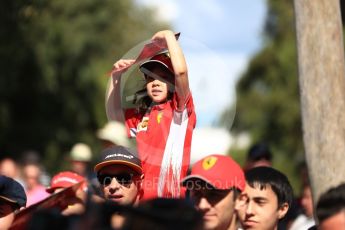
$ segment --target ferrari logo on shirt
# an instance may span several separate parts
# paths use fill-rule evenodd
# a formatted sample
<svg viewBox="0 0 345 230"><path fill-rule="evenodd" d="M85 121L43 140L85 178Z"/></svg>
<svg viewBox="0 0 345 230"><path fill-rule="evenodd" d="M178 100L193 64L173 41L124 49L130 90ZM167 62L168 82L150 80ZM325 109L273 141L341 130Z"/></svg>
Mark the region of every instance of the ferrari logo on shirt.
<svg viewBox="0 0 345 230"><path fill-rule="evenodd" d="M211 156L212 157L208 157L203 160L202 165L202 166L204 170L208 170L213 167L218 159L217 157Z"/></svg>
<svg viewBox="0 0 345 230"><path fill-rule="evenodd" d="M163 112L159 112L157 116L157 123L159 124L161 121L161 117L162 119Z"/></svg>
<svg viewBox="0 0 345 230"><path fill-rule="evenodd" d="M146 131L148 126L149 118L150 117L143 117L142 121L138 124L137 128L137 132L144 131Z"/></svg>

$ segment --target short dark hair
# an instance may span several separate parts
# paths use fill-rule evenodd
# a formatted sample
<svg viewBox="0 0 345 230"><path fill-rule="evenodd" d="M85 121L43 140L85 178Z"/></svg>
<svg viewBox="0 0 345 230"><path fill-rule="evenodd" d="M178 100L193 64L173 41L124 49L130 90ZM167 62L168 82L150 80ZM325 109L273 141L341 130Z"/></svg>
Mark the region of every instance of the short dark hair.
<svg viewBox="0 0 345 230"><path fill-rule="evenodd" d="M276 195L278 200L278 207L282 207L280 206L287 202L290 208L292 203L293 197L293 190L290 183L288 179L284 174L277 170L270 167L256 167L249 170L245 173L246 180L249 186L254 188L258 186L261 191L267 187L265 186L270 186L273 191Z"/></svg>
<svg viewBox="0 0 345 230"><path fill-rule="evenodd" d="M317 203L316 212L319 222L321 222L330 217L340 212L340 211L345 209L345 183L343 183L335 187L331 188L326 192L320 196L319 200Z"/></svg>

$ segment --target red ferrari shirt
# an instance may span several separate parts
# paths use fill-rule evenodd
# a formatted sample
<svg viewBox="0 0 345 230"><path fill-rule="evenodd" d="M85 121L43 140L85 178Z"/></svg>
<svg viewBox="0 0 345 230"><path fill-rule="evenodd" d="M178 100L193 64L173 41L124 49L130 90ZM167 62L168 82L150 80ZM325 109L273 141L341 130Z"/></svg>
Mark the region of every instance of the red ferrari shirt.
<svg viewBox="0 0 345 230"><path fill-rule="evenodd" d="M185 193L185 189L181 187L180 182L186 175L190 162L190 158L192 135L193 130L196 124L196 116L192 96L190 94L186 101L183 111L177 111L177 95L175 94L173 98L165 103L153 106L145 113L140 113L135 109L129 109L125 111L126 125L129 136L136 137L138 153L142 161L142 165L144 174L143 187L144 191L143 200L157 197L176 198L183 197Z"/></svg>

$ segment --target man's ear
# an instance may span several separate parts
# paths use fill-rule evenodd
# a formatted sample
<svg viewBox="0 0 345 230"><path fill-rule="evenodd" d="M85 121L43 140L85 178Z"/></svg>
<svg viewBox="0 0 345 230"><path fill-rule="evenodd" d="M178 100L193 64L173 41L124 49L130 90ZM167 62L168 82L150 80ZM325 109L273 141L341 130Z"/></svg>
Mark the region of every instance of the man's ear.
<svg viewBox="0 0 345 230"><path fill-rule="evenodd" d="M289 204L287 203L283 203L278 209L278 215L279 219L281 219L285 216L289 209Z"/></svg>
<svg viewBox="0 0 345 230"><path fill-rule="evenodd" d="M246 204L248 200L248 196L244 193L240 193L242 194L239 194L235 201L235 210L237 211L243 208L244 208L244 207Z"/></svg>
<svg viewBox="0 0 345 230"><path fill-rule="evenodd" d="M139 185L138 186L138 197L140 201L141 199L142 198L144 193L143 186L143 182L142 180L144 179L144 175L143 173L140 177Z"/></svg>
<svg viewBox="0 0 345 230"><path fill-rule="evenodd" d="M138 193L139 200L141 200L144 194L144 191L141 187L139 191L138 190L139 195Z"/></svg>
<svg viewBox="0 0 345 230"><path fill-rule="evenodd" d="M239 200L237 199L236 198L235 205L234 209L237 211L241 209L241 205L239 204Z"/></svg>

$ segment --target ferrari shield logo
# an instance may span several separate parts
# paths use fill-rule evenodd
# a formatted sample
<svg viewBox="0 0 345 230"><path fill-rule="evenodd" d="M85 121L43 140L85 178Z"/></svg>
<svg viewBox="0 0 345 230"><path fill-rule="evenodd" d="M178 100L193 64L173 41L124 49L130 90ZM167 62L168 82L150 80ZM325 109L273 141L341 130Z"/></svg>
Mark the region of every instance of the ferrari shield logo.
<svg viewBox="0 0 345 230"><path fill-rule="evenodd" d="M150 117L143 117L142 121L138 124L137 128L137 132L144 131L146 131L148 126L149 118Z"/></svg>
<svg viewBox="0 0 345 230"><path fill-rule="evenodd" d="M208 157L203 160L202 165L203 169L208 170L214 166L218 159L217 157L211 156L212 157Z"/></svg>

